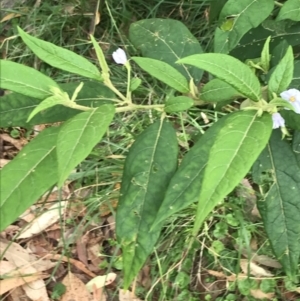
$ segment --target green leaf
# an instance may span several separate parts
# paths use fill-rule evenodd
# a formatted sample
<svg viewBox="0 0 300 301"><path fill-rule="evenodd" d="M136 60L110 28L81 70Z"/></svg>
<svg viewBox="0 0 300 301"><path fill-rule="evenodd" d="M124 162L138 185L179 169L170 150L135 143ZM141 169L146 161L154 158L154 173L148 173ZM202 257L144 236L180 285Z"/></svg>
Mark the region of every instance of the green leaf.
<svg viewBox="0 0 300 301"><path fill-rule="evenodd" d="M29 121L38 113L42 111L52 107L59 104L64 105L68 103L73 104L73 102L64 100L60 97L56 95L54 95L49 97L44 100L37 106L35 108L31 113L28 118L27 121Z"/></svg>
<svg viewBox="0 0 300 301"><path fill-rule="evenodd" d="M277 22L273 20L265 20L259 27L251 29L242 39L236 47L229 53L233 56L243 61L250 58L255 58L259 57L261 53L262 47L268 37L271 35L270 47L271 51L284 40L291 46L296 46L300 44L300 21L293 25L287 23L289 22Z"/></svg>
<svg viewBox="0 0 300 301"><path fill-rule="evenodd" d="M209 72L230 85L242 94L246 96L252 100L257 101L261 98L261 89L259 81L249 67L244 64L238 60L228 55L223 54L209 53L204 54L194 55L182 59L176 62L178 63L189 64L205 70Z"/></svg>
<svg viewBox="0 0 300 301"><path fill-rule="evenodd" d="M89 78L97 80L103 80L100 73L96 66L91 63L86 59L80 55L78 55L73 52L50 43L31 36L18 27L18 31L22 39L27 46L42 60L53 67L83 76Z"/></svg>
<svg viewBox="0 0 300 301"><path fill-rule="evenodd" d="M282 40L278 45L276 45L272 51L271 61L271 65L272 67L276 67L279 63L286 53L289 46L288 42L286 40Z"/></svg>
<svg viewBox="0 0 300 301"><path fill-rule="evenodd" d="M294 70L293 51L291 46L289 46L287 51L285 55L275 69L271 75L268 84L268 88L270 96L272 96L272 92L278 94L285 90L288 87L292 80Z"/></svg>
<svg viewBox="0 0 300 301"><path fill-rule="evenodd" d="M185 93L189 92L189 84L186 78L182 74L169 64L162 61L157 60L149 58L133 57L131 59L141 68L154 77L158 79L174 89L180 92Z"/></svg>
<svg viewBox="0 0 300 301"><path fill-rule="evenodd" d="M140 78L136 77L135 77L131 79L130 86L130 91L132 92L134 91L141 85L142 81Z"/></svg>
<svg viewBox="0 0 300 301"><path fill-rule="evenodd" d="M267 73L270 67L270 59L271 61L269 46L271 38L271 36L269 36L266 41L263 48L261 55L261 65L265 73Z"/></svg>
<svg viewBox="0 0 300 301"><path fill-rule="evenodd" d="M299 169L300 167L300 131L295 131L293 137L293 138L292 146L294 154L298 163Z"/></svg>
<svg viewBox="0 0 300 301"><path fill-rule="evenodd" d="M4 166L0 172L1 189L0 194L0 232L13 222L27 209L33 204L47 191L57 182L56 140L59 129L58 127L52 127L44 130L21 150L19 153L11 162Z"/></svg>
<svg viewBox="0 0 300 301"><path fill-rule="evenodd" d="M172 66L185 76L189 81L192 77L197 84L201 79L203 74L203 70L200 70L191 66L180 66L175 63L177 60L186 56L203 52L201 47L198 41L184 24L179 21L170 19L163 19L155 18L151 19L141 20L132 24L131 25L129 31L129 39L136 48L140 50L143 56L162 61Z"/></svg>
<svg viewBox="0 0 300 301"><path fill-rule="evenodd" d="M194 105L194 101L190 98L185 96L179 96L175 97L171 97L167 99L164 110L169 113L176 112L181 112L188 109Z"/></svg>
<svg viewBox="0 0 300 301"><path fill-rule="evenodd" d="M291 84L290 83L290 88L295 88L299 90L300 88L300 60L296 60L295 62L294 60L294 72Z"/></svg>
<svg viewBox="0 0 300 301"><path fill-rule="evenodd" d="M232 99L243 96L240 93L230 85L223 81L219 79L214 79L205 84L201 91L200 97L202 101L215 103L217 102L221 102Z"/></svg>
<svg viewBox="0 0 300 301"><path fill-rule="evenodd" d="M171 124L165 121L159 120L150 126L139 136L131 147L125 163L120 195L117 211L116 220L116 231L117 239L122 248L124 280L123 285L126 290L139 271L152 251L160 233L161 227L160 225L150 232L150 229L156 217L157 212L164 197L165 192L170 180L175 172L177 165L178 147L177 142L176 133Z"/></svg>
<svg viewBox="0 0 300 301"><path fill-rule="evenodd" d="M189 151L184 157L179 167L169 184L163 201L156 216L156 219L153 225L155 227L170 216L187 207L198 200L201 189L204 172L208 159L211 148L217 135L222 128L226 120L231 115L227 115L211 126Z"/></svg>
<svg viewBox="0 0 300 301"><path fill-rule="evenodd" d="M247 173L259 155L266 145L271 134L272 128L272 119L269 113L259 117L257 111L240 111L231 115L226 121L224 126L219 132L211 149L205 172L199 199L193 234L197 234L204 220L217 204L222 201L225 196L233 190Z"/></svg>
<svg viewBox="0 0 300 301"><path fill-rule="evenodd" d="M281 138L281 130L275 130L272 135L268 145L253 166L253 170L254 181L259 184L263 184L266 173L270 175L268 183L272 182L272 185L266 195L264 200L257 203L261 215L264 223L265 229L269 239L275 255L282 265L286 274L293 279L298 273L298 264L300 252L300 245L299 241L300 233L300 225L299 223L300 209L299 197L300 193L300 168L289 144Z"/></svg>
<svg viewBox="0 0 300 301"><path fill-rule="evenodd" d="M242 37L251 29L259 25L269 16L273 9L274 5L274 0L230 0L224 5L219 17L220 21L226 22L230 21L232 23L230 28L225 32L226 38L222 37L222 39L226 44L223 53L227 53L231 50L237 46ZM216 35L215 39L218 39L220 37Z"/></svg>
<svg viewBox="0 0 300 301"><path fill-rule="evenodd" d="M286 19L289 19L295 21L300 21L300 1L298 0L289 0L285 2L283 6L280 10L278 15L276 19L278 21Z"/></svg>
<svg viewBox="0 0 300 301"><path fill-rule="evenodd" d="M56 106L39 113L27 124L27 119L30 114L41 102L41 100L16 93L11 93L1 97L0 106L0 127L7 127L16 126L29 127L33 125L47 123L52 123L64 121L80 113L82 111L65 107L61 105ZM76 100L77 104L94 108L106 103L111 103L110 99L115 98L114 93L100 82L86 81L82 89L79 93ZM78 85L78 82L69 83L61 84L60 88L68 93L70 98L71 98L74 91Z"/></svg>
<svg viewBox="0 0 300 301"><path fill-rule="evenodd" d="M58 87L58 84L49 77L34 69L21 64L20 64L5 60L0 60L0 65L1 69L0 76L0 88L5 89L40 99L43 99L51 95L50 87Z"/></svg>
<svg viewBox="0 0 300 301"><path fill-rule="evenodd" d="M79 114L70 119L62 125L61 129L58 135L57 144L57 150L58 170L59 178L58 185L61 186L74 168L84 159L89 155L93 148L101 139L113 119L115 110L113 105L106 104L94 109Z"/></svg>
<svg viewBox="0 0 300 301"><path fill-rule="evenodd" d="M300 114L295 113L294 111L288 110L281 110L280 113L284 119L286 124L286 126L290 127L293 129L300 131Z"/></svg>

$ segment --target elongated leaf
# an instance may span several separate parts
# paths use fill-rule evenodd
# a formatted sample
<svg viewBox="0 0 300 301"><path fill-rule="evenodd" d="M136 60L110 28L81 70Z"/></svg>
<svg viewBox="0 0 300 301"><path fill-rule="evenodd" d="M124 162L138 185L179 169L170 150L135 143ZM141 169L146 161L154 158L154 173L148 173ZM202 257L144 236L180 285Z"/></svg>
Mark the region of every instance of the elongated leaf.
<svg viewBox="0 0 300 301"><path fill-rule="evenodd" d="M300 168L289 144L282 139L280 130L275 130L268 145L253 166L253 170L254 181L260 184L264 183L265 174L268 173L270 177L267 182L272 181L273 183L264 200L258 202L258 207L264 222L265 229L276 257L281 263L287 275L295 281L295 275L298 274L298 264L300 252L300 222L299 224L300 208L299 198L300 192Z"/></svg>
<svg viewBox="0 0 300 301"><path fill-rule="evenodd" d="M50 65L59 69L97 80L102 80L100 72L95 65L94 65L82 56L78 55L73 52L45 41L39 39L31 36L18 27L18 31L22 39L27 46L42 60Z"/></svg>
<svg viewBox="0 0 300 301"><path fill-rule="evenodd" d="M274 71L271 75L270 79L268 83L268 90L272 96L272 92L278 94L287 89L292 80L293 76L294 68L293 51L291 46L289 46L285 55L276 67Z"/></svg>
<svg viewBox="0 0 300 301"><path fill-rule="evenodd" d="M264 44L264 46L261 55L261 65L265 73L267 73L270 67L270 59L271 61L270 50L269 48L270 44L271 37L270 35Z"/></svg>
<svg viewBox="0 0 300 301"><path fill-rule="evenodd" d="M284 40L291 46L296 46L300 44L300 24L298 21L295 25L286 24L286 22L277 22L273 20L265 20L261 25L256 28L251 29L242 39L239 43L230 53L233 56L243 61L250 58L256 58L260 56L263 45L268 37L271 36L270 47L273 56L273 49L278 45Z"/></svg>
<svg viewBox="0 0 300 301"><path fill-rule="evenodd" d="M122 181L120 199L118 204L116 220L116 232L118 241L122 247L124 280L123 285L126 290L139 271L152 251L155 244L160 234L161 226L157 226L151 233L150 229L156 217L157 212L164 197L165 191L177 167L177 162L178 148L176 134L171 124L165 121L159 120L144 131L135 141L130 150L125 162L124 172Z"/></svg>
<svg viewBox="0 0 300 301"><path fill-rule="evenodd" d="M165 107L165 111L170 113L173 112L180 112L188 109L193 106L194 102L191 98L184 96L178 96L176 97L170 97L166 102Z"/></svg>
<svg viewBox="0 0 300 301"><path fill-rule="evenodd" d="M50 96L52 94L50 91L50 87L58 87L58 84L49 77L34 69L21 64L9 61L4 60L0 60L0 88L16 92L32 97L43 99Z"/></svg>
<svg viewBox="0 0 300 301"><path fill-rule="evenodd" d="M140 68L144 70L152 76L158 79L173 88L180 92L185 93L189 92L189 84L186 78L178 71L173 67L165 62L153 59L147 58L136 57L132 57L132 60L138 64Z"/></svg>
<svg viewBox="0 0 300 301"><path fill-rule="evenodd" d="M237 91L251 99L257 102L261 97L261 89L260 84L258 80L249 67L244 64L238 60L225 54L208 53L206 54L202 54L189 56L177 61L177 63L184 64L189 64L205 70L209 72L230 85L236 89Z"/></svg>
<svg viewBox="0 0 300 301"><path fill-rule="evenodd" d="M0 106L0 127L20 126L27 127L38 124L59 122L64 121L80 113L81 111L69 108L59 105L37 114L31 121L27 123L27 119L30 114L37 106L41 101L41 100L16 93L11 93L1 97ZM112 92L100 82L86 81L75 102L80 105L93 107L94 108L106 103L111 103L110 99L114 99L114 93ZM60 88L68 93L70 98L78 85L78 83L74 82L72 83L60 84Z"/></svg>
<svg viewBox="0 0 300 301"><path fill-rule="evenodd" d="M219 79L214 79L205 84L201 91L201 95L200 97L203 101L216 103L217 102L221 102L232 99L242 96L239 92L230 85L223 81Z"/></svg>
<svg viewBox="0 0 300 301"><path fill-rule="evenodd" d="M90 111L84 112L77 115L70 119L65 123L63 125L58 135L57 144L58 171L59 177L58 185L61 186L74 168L84 159L89 155L93 148L101 139L113 119L115 110L113 105L106 104Z"/></svg>
<svg viewBox="0 0 300 301"><path fill-rule="evenodd" d="M198 200L202 185L203 176L211 148L219 131L221 130L226 120L231 115L226 115L208 129L205 133L189 151L184 157L178 169L171 180L162 203L156 216L156 219L153 225L155 227L175 213L187 207Z"/></svg>
<svg viewBox="0 0 300 301"><path fill-rule="evenodd" d="M28 208L35 202L48 190L57 182L57 174L56 145L56 141L59 128L53 127L45 130L41 133L22 149L17 156L0 171L1 188L0 197L0 232L14 221Z"/></svg>
<svg viewBox="0 0 300 301"><path fill-rule="evenodd" d="M222 34L226 36L221 38L224 44L222 53L227 53L237 46L241 38L251 29L259 25L269 16L273 9L274 5L274 0L228 0L221 11L219 19L225 24L230 21L232 25L229 29L225 29L221 26L223 30ZM220 39L221 30L216 33L215 39Z"/></svg>
<svg viewBox="0 0 300 301"><path fill-rule="evenodd" d="M219 131L214 144L210 152L209 158L205 172L199 199L193 234L196 235L203 222L207 216L218 203L229 193L233 190L247 173L259 155L266 145L271 134L272 128L272 117L268 114L259 117L256 111L240 111L227 119L223 128Z"/></svg>
<svg viewBox="0 0 300 301"><path fill-rule="evenodd" d="M189 81L192 77L197 84L202 77L203 71L191 66L184 66L176 65L175 62L179 59L193 54L202 53L203 51L198 41L184 24L176 20L155 18L151 19L141 20L131 24L129 31L129 39L136 48L140 50L143 56L166 62L167 63L172 66L184 75Z"/></svg>
<svg viewBox="0 0 300 301"><path fill-rule="evenodd" d="M299 0L287 0L284 4L282 8L280 10L276 20L278 21L286 19L289 19L295 21L300 21L300 4Z"/></svg>

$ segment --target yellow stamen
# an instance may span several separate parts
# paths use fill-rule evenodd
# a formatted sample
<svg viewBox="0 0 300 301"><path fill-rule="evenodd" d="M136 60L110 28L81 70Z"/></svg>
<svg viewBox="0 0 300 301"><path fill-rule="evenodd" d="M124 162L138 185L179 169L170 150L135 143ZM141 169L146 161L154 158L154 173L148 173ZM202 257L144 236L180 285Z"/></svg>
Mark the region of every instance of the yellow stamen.
<svg viewBox="0 0 300 301"><path fill-rule="evenodd" d="M296 100L295 96L292 96L288 99L292 102L294 102Z"/></svg>

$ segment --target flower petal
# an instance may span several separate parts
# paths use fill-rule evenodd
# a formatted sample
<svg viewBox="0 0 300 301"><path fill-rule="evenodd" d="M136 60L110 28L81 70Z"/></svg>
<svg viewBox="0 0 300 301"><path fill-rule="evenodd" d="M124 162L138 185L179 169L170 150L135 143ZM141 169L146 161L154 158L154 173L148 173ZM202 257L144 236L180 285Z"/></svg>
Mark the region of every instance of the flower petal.
<svg viewBox="0 0 300 301"><path fill-rule="evenodd" d="M280 127L285 127L285 120L283 118L280 114L280 113L277 112L272 114L273 124L273 129L276 129Z"/></svg>

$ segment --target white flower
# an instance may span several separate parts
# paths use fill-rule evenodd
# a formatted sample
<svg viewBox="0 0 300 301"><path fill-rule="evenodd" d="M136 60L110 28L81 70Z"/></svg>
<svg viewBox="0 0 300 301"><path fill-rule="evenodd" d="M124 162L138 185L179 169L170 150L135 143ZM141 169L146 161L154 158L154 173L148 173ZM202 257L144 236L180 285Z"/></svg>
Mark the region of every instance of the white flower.
<svg viewBox="0 0 300 301"><path fill-rule="evenodd" d="M272 114L273 125L273 129L276 129L280 127L285 127L285 120L283 118L280 114L280 113L277 112Z"/></svg>
<svg viewBox="0 0 300 301"><path fill-rule="evenodd" d="M123 49L119 48L114 52L113 51L112 56L114 60L117 64L120 64L125 65L127 61L127 57L125 51Z"/></svg>
<svg viewBox="0 0 300 301"><path fill-rule="evenodd" d="M296 89L290 89L281 93L280 94L281 98L287 101L293 106L296 113L300 114L300 91Z"/></svg>

